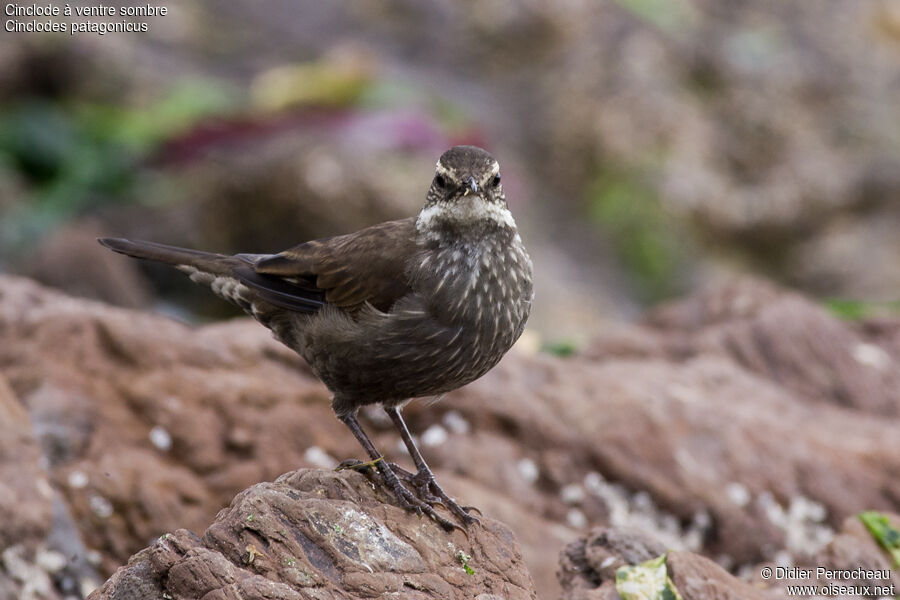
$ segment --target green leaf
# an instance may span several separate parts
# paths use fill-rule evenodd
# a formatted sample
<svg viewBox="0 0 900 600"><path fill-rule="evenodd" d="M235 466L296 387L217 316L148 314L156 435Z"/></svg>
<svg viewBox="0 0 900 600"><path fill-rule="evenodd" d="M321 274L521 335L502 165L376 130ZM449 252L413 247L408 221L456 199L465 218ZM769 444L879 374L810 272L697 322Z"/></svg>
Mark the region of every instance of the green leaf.
<svg viewBox="0 0 900 600"><path fill-rule="evenodd" d="M900 532L890 524L889 519L883 514L876 511L866 511L858 515L859 518L882 548L886 550L893 558L895 566L900 567Z"/></svg>
<svg viewBox="0 0 900 600"><path fill-rule="evenodd" d="M649 162L647 166L617 167L608 165L599 171L587 191L587 208L590 219L597 225L612 248L619 262L630 277L643 300L653 303L684 293L685 275L693 250L689 243L690 237L685 227L666 213L649 175L654 167Z"/></svg>
<svg viewBox="0 0 900 600"><path fill-rule="evenodd" d="M546 353L565 358L572 356L578 351L575 343L571 341L564 341L549 342L542 345L541 350Z"/></svg>
<svg viewBox="0 0 900 600"><path fill-rule="evenodd" d="M461 550L459 550L456 555L456 557L460 563L464 570L468 575L474 575L475 571L469 566L468 561L471 560L471 556L465 553Z"/></svg>
<svg viewBox="0 0 900 600"><path fill-rule="evenodd" d="M882 316L893 316L900 313L900 301L876 302L872 302L849 299L837 298L832 298L824 301L825 306L831 313L840 318L851 321L858 321L866 318Z"/></svg>
<svg viewBox="0 0 900 600"><path fill-rule="evenodd" d="M616 571L615 581L616 589L623 600L684 600L667 573L666 560L666 553L656 558L637 565L629 565L621 567Z"/></svg>

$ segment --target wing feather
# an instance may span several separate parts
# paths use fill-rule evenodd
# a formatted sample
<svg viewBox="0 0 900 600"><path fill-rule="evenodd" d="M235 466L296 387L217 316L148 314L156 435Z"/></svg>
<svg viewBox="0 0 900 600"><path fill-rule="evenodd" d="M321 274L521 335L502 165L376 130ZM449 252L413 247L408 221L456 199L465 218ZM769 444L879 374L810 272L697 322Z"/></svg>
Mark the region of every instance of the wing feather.
<svg viewBox="0 0 900 600"><path fill-rule="evenodd" d="M411 291L405 272L406 261L416 250L415 220L411 218L383 223L352 234L311 241L257 261L253 268L254 274L263 277L263 281L291 279L305 282L314 289L304 289L300 304L310 303L309 292L316 290L323 295L324 302L350 310L358 309L367 302L385 313L400 298ZM280 295L292 295L286 288L279 287L270 291L279 301L291 303L292 299ZM245 282L256 288L251 276Z"/></svg>

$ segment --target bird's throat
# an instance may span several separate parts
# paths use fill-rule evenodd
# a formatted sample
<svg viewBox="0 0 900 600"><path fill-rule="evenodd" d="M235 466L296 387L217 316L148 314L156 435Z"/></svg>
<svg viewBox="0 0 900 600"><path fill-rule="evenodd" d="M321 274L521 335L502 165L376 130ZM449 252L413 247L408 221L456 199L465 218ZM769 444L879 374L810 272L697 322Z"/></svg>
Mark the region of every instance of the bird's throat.
<svg viewBox="0 0 900 600"><path fill-rule="evenodd" d="M454 235L461 235L465 237L500 228L516 230L516 224L505 203L487 200L478 195L467 195L451 201L434 203L426 206L420 213L416 222L417 231L421 234L431 237L445 231L452 231Z"/></svg>

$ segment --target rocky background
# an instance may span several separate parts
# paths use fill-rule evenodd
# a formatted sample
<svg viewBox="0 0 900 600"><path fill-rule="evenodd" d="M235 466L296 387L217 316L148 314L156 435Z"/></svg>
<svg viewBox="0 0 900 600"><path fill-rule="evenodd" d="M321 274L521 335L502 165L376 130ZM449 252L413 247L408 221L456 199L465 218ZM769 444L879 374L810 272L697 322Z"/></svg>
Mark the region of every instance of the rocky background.
<svg viewBox="0 0 900 600"><path fill-rule="evenodd" d="M260 585L256 575L311 592L270 596L331 598L336 586L359 597L386 597L408 583L424 597L444 598L446 588L468 598L468 584L500 597L607 598L613 569L672 550L670 567L691 592L686 598L717 598L703 582L780 597L787 582L760 579L762 565L891 568L890 558L855 517L864 510L897 511L900 500L900 455L895 450L900 417L900 319L843 322L800 295L749 279L663 306L634 325L624 325L597 337L588 349L566 358L537 352L522 342L489 375L433 405L411 404L406 412L425 455L450 493L482 509L485 527L472 534L446 532L395 507L359 474L328 473L341 459L361 454L354 439L330 412L327 392L300 360L249 318L192 328L164 317L60 295L23 278L0 278L0 393L4 418L0 512L4 518L0 590L26 598L76 597L95 587L146 545L111 585L145 585L189 599L191 590ZM363 415L376 443L391 460L409 460L380 410ZM462 550L479 579L447 573ZM354 523L366 524L357 536L336 536ZM241 491L300 467L325 470L302 471ZM100 597L119 598L107 586Z"/></svg>
<svg viewBox="0 0 900 600"><path fill-rule="evenodd" d="M849 310L897 310L900 258L900 10L896 1L798 3L630 0L548 3L521 1L419 3L403 0L312 2L199 2L172 4L166 17L148 17L146 35L69 36L7 35L0 44L0 267L75 293L128 306L155 306L164 299L208 319L228 315L219 303L168 271L135 271L101 252L91 241L98 233L136 236L227 251L276 251L305 239L339 233L417 211L439 153L454 143L481 143L501 157L509 200L538 266L537 302L532 327L553 342L584 343L609 321L638 315L644 307L741 273L766 276Z"/></svg>
<svg viewBox="0 0 900 600"><path fill-rule="evenodd" d="M136 555L98 595L125 598L136 589L182 597L263 594L269 584L291 586L269 596L328 598L345 588L360 596L446 597L447 589L506 597L611 598L615 568L669 551L668 567L684 598L781 597L788 582L760 580L763 565L890 566L890 559L855 518L863 509L900 513L900 367L900 5L895 1L799 3L631 0L420 3L406 0L166 3L169 15L147 18L149 33L66 36L5 33L0 39L0 506L0 598L83 598ZM275 251L309 238L336 234L418 211L437 156L455 142L485 145L501 159L506 192L538 271L536 310L521 344L487 377L431 406L411 404L407 417L446 489L485 512L485 528L475 536L449 535L396 511L358 475L328 471L360 449L329 410L327 394L301 361L253 324L178 273L126 260L96 245L99 235L122 235L223 251ZM328 533L308 528L316 489L372 526L355 537L335 535L339 514L321 516ZM408 458L378 411L364 415L378 443L400 462ZM248 526L247 502L281 515L292 542L268 521ZM299 502L293 513L277 512L279 493ZM406 558L396 571L381 552ZM469 576L456 552L471 557Z"/></svg>

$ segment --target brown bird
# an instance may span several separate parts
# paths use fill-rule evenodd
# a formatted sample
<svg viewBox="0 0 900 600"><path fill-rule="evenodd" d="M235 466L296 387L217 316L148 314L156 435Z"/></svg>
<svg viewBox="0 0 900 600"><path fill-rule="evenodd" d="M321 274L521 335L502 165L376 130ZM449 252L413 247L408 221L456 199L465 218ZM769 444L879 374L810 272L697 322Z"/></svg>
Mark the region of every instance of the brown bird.
<svg viewBox="0 0 900 600"><path fill-rule="evenodd" d="M441 395L477 379L495 365L521 335L532 304L532 266L504 197L498 162L484 149L458 145L441 155L424 206L417 217L383 223L350 234L310 241L276 254L214 254L153 243L112 238L99 239L101 244L119 253L169 264L188 274L193 281L210 286L217 295L238 305L304 358L333 394L332 408L358 440L372 460L356 466L376 465L384 484L405 508L426 513L448 529L457 526L435 512L433 505L444 505L465 525L476 520L441 489L414 442L399 411L411 398ZM418 470L414 475L383 459L356 419L360 406L381 404L401 436Z"/></svg>

